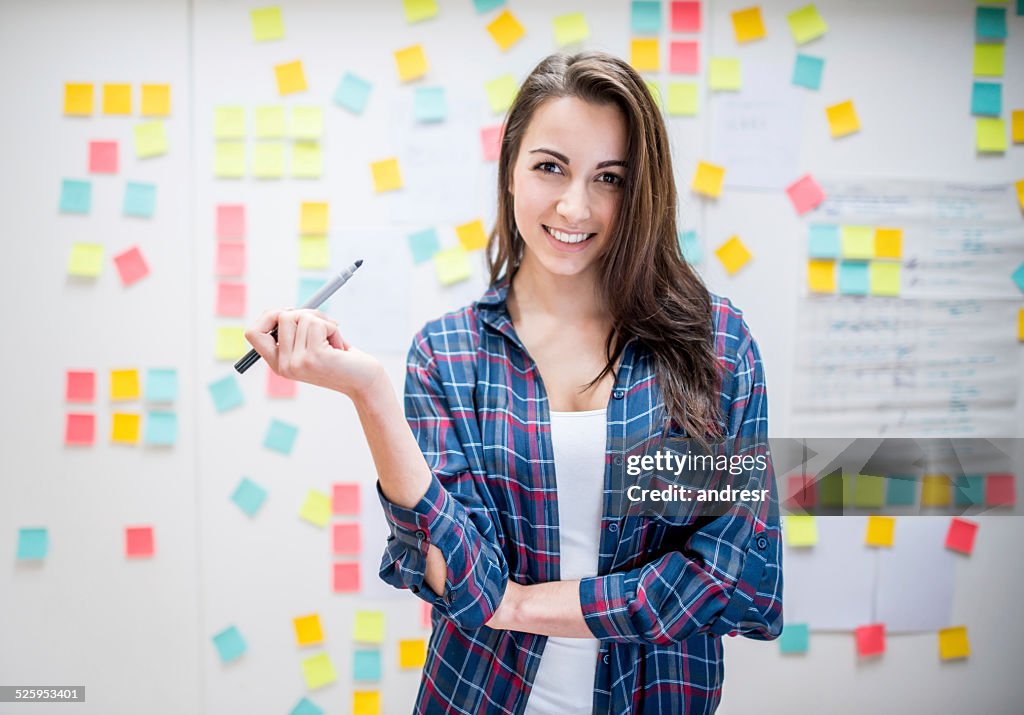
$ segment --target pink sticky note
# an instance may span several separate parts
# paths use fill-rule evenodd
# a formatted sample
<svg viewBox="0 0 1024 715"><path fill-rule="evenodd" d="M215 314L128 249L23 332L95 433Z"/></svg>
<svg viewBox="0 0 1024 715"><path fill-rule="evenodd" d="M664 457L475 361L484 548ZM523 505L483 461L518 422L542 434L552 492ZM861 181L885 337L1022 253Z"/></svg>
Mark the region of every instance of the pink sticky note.
<svg viewBox="0 0 1024 715"><path fill-rule="evenodd" d="M332 513L335 515L358 515L360 512L360 495L358 483L338 483L333 485L332 492Z"/></svg>
<svg viewBox="0 0 1024 715"><path fill-rule="evenodd" d="M267 380L266 393L268 397L281 398L294 398L297 393L297 382L293 380L278 375L268 367L267 370Z"/></svg>
<svg viewBox="0 0 1024 715"><path fill-rule="evenodd" d="M80 371L68 370L66 373L66 401L71 402L92 402L95 397L95 371Z"/></svg>
<svg viewBox="0 0 1024 715"><path fill-rule="evenodd" d="M149 274L149 269L143 256L138 247L134 247L114 256L114 261L120 276L123 285L128 286L133 284L144 277Z"/></svg>
<svg viewBox="0 0 1024 715"><path fill-rule="evenodd" d="M972 553L976 534L978 527L978 523L962 518L955 517L951 519L945 542L946 548L969 555Z"/></svg>
<svg viewBox="0 0 1024 715"><path fill-rule="evenodd" d="M798 474L800 475L789 475L787 482L789 495L785 505L790 508L796 507L805 508L815 507L817 498L816 489L816 483L813 475Z"/></svg>
<svg viewBox="0 0 1024 715"><path fill-rule="evenodd" d="M125 556L132 558L147 558L152 556L154 552L154 541L153 528L150 526L143 526L139 527L125 527Z"/></svg>
<svg viewBox="0 0 1024 715"><path fill-rule="evenodd" d="M863 656L881 655L885 649L885 628L884 624L872 624L855 628L855 635L858 655Z"/></svg>
<svg viewBox="0 0 1024 715"><path fill-rule="evenodd" d="M243 317L245 313L246 299L246 287L245 283L219 282L217 286L216 315L228 317Z"/></svg>
<svg viewBox="0 0 1024 715"><path fill-rule="evenodd" d="M497 161L500 155L500 147L503 135L504 125L493 125L481 129L480 133L483 156L485 161Z"/></svg>
<svg viewBox="0 0 1024 715"><path fill-rule="evenodd" d="M426 628L430 628L432 624L431 617L432 605L424 601L420 601L420 625Z"/></svg>
<svg viewBox="0 0 1024 715"><path fill-rule="evenodd" d="M997 474L993 473L986 476L985 483L985 506L1013 506L1015 503L1015 478L1013 474Z"/></svg>
<svg viewBox="0 0 1024 715"><path fill-rule="evenodd" d="M244 276L246 261L246 245L244 241L234 240L222 240L217 242L216 273L221 276Z"/></svg>
<svg viewBox="0 0 1024 715"><path fill-rule="evenodd" d="M70 445L90 445L94 444L95 438L95 415L83 413L68 413L66 417L65 434L65 444Z"/></svg>
<svg viewBox="0 0 1024 715"><path fill-rule="evenodd" d="M696 41L672 41L670 45L669 72L677 74L688 74L692 75L699 74L699 43Z"/></svg>
<svg viewBox="0 0 1024 715"><path fill-rule="evenodd" d="M698 1L686 1L678 0L671 3L671 27L673 32L694 33L699 33L701 29L701 3Z"/></svg>
<svg viewBox="0 0 1024 715"><path fill-rule="evenodd" d="M241 204L221 204L216 207L217 237L221 239L240 239L245 237L245 206Z"/></svg>
<svg viewBox="0 0 1024 715"><path fill-rule="evenodd" d="M332 526L332 553L342 555L356 555L360 553L362 547L361 540L360 524L357 522L352 523L334 523Z"/></svg>
<svg viewBox="0 0 1024 715"><path fill-rule="evenodd" d="M116 141L89 141L89 173L116 173L118 170L118 145Z"/></svg>
<svg viewBox="0 0 1024 715"><path fill-rule="evenodd" d="M360 564L357 560L356 562L339 562L333 564L333 591L336 593L349 593L361 591L361 579Z"/></svg>
<svg viewBox="0 0 1024 715"><path fill-rule="evenodd" d="M825 195L820 186L811 175L807 174L789 186L786 190L798 214L803 215L815 208L825 199Z"/></svg>

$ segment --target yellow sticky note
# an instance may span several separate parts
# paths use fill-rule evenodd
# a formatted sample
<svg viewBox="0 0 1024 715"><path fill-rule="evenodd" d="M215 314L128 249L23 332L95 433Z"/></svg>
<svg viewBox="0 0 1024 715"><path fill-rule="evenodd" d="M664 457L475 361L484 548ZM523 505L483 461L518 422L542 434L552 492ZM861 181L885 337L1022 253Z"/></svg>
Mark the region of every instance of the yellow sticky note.
<svg viewBox="0 0 1024 715"><path fill-rule="evenodd" d="M891 547L893 543L895 523L895 518L893 517L871 515L868 518L865 540L865 544L869 546L878 546Z"/></svg>
<svg viewBox="0 0 1024 715"><path fill-rule="evenodd" d="M371 163L371 168L374 185L374 190L379 193L399 189L403 185L397 158L391 158Z"/></svg>
<svg viewBox="0 0 1024 715"><path fill-rule="evenodd" d="M829 29L814 4L810 4L787 14L787 20L796 44L803 44L823 35Z"/></svg>
<svg viewBox="0 0 1024 715"><path fill-rule="evenodd" d="M422 639L399 640L399 668L422 668L425 662L426 652L426 641Z"/></svg>
<svg viewBox="0 0 1024 715"><path fill-rule="evenodd" d="M1006 152L1008 145L1005 120L997 118L976 118L976 133L977 151L982 152Z"/></svg>
<svg viewBox="0 0 1024 715"><path fill-rule="evenodd" d="M253 37L256 42L277 40L284 38L284 29L280 7L273 6L254 9L250 13Z"/></svg>
<svg viewBox="0 0 1024 715"><path fill-rule="evenodd" d="M434 253L433 260L438 281L443 285L447 286L468 279L472 273L471 265L466 252L460 245Z"/></svg>
<svg viewBox="0 0 1024 715"><path fill-rule="evenodd" d="M72 244L69 256L67 271L69 275L85 277L97 277L102 271L103 244L76 242Z"/></svg>
<svg viewBox="0 0 1024 715"><path fill-rule="evenodd" d="M404 12L407 22L412 23L431 18L437 15L438 11L436 0L402 0Z"/></svg>
<svg viewBox="0 0 1024 715"><path fill-rule="evenodd" d="M394 56L400 81L406 82L425 76L428 70L428 63L422 45L419 44L401 49L394 52Z"/></svg>
<svg viewBox="0 0 1024 715"><path fill-rule="evenodd" d="M826 108L826 113L832 137L837 138L860 131L860 124L852 99L847 101L830 106Z"/></svg>
<svg viewBox="0 0 1024 715"><path fill-rule="evenodd" d="M298 60L290 62L281 64L275 66L275 74L279 95L287 95L304 91L308 88L302 62Z"/></svg>
<svg viewBox="0 0 1024 715"><path fill-rule="evenodd" d="M1012 116L1011 125L1011 133L1013 143L1020 143L1024 142L1024 110L1013 110L1011 116Z"/></svg>
<svg viewBox="0 0 1024 715"><path fill-rule="evenodd" d="M331 499L329 495L315 490L309 490L301 508L299 514L302 519L310 523L322 528L326 526L331 516Z"/></svg>
<svg viewBox="0 0 1024 715"><path fill-rule="evenodd" d="M525 29L513 15L508 10L504 10L490 23L486 26L488 31L496 43L502 51L506 50L518 41L525 33Z"/></svg>
<svg viewBox="0 0 1024 715"><path fill-rule="evenodd" d="M283 106L261 106L255 108L254 113L255 136L258 138L283 138L286 132L285 115Z"/></svg>
<svg viewBox="0 0 1024 715"><path fill-rule="evenodd" d="M300 229L301 233L306 235L313 234L327 234L329 226L329 204L326 202L302 202L300 206Z"/></svg>
<svg viewBox="0 0 1024 715"><path fill-rule="evenodd" d="M163 121L157 120L138 124L134 128L134 141L136 156L141 159L165 154L169 148L165 126Z"/></svg>
<svg viewBox="0 0 1024 715"><path fill-rule="evenodd" d="M708 78L710 89L718 91L739 91L742 87L741 64L739 58L730 58L714 57L709 60Z"/></svg>
<svg viewBox="0 0 1024 715"><path fill-rule="evenodd" d="M327 685L336 681L338 677L327 653L322 653L317 655L306 658L302 660L302 669L307 688L313 690Z"/></svg>
<svg viewBox="0 0 1024 715"><path fill-rule="evenodd" d="M305 141L296 141L292 144L291 175L296 178L319 178L323 172L323 166L322 151L319 142Z"/></svg>
<svg viewBox="0 0 1024 715"><path fill-rule="evenodd" d="M1024 343L1024 308L1020 308L1018 315L1018 340Z"/></svg>
<svg viewBox="0 0 1024 715"><path fill-rule="evenodd" d="M973 74L977 76L992 77L1002 77L1004 73L1005 57L1005 44L975 44L974 51Z"/></svg>
<svg viewBox="0 0 1024 715"><path fill-rule="evenodd" d="M944 660L969 657L970 649L967 630L966 626L957 626L938 630L940 659Z"/></svg>
<svg viewBox="0 0 1024 715"><path fill-rule="evenodd" d="M278 142L261 142L253 143L253 160L252 173L255 178L265 179L282 178L285 171L285 144Z"/></svg>
<svg viewBox="0 0 1024 715"><path fill-rule="evenodd" d="M1024 179L1015 183L1015 186L1018 200L1021 210L1024 211Z"/></svg>
<svg viewBox="0 0 1024 715"><path fill-rule="evenodd" d="M293 107L291 115L290 134L293 138L302 139L319 139L323 132L323 116L321 107L305 107Z"/></svg>
<svg viewBox="0 0 1024 715"><path fill-rule="evenodd" d="M103 84L103 98L102 105L104 114L115 115L130 115L132 111L131 106L131 84Z"/></svg>
<svg viewBox="0 0 1024 715"><path fill-rule="evenodd" d="M139 374L137 369L110 370L110 398L112 401L123 400L134 400L140 398Z"/></svg>
<svg viewBox="0 0 1024 715"><path fill-rule="evenodd" d="M510 73L485 82L485 89L492 112L498 113L503 112L510 107L518 91L518 85L514 77Z"/></svg>
<svg viewBox="0 0 1024 715"><path fill-rule="evenodd" d="M141 89L141 112L142 116L169 116L171 112L171 96L169 84L142 84Z"/></svg>
<svg viewBox="0 0 1024 715"><path fill-rule="evenodd" d="M298 646L304 646L323 642L323 634L320 620L318 614L313 614L293 618L293 624L296 637L296 642Z"/></svg>
<svg viewBox="0 0 1024 715"><path fill-rule="evenodd" d="M717 198L721 193L724 180L725 168L699 160L691 185L692 190L696 192L710 197Z"/></svg>
<svg viewBox="0 0 1024 715"><path fill-rule="evenodd" d="M488 238L485 230L482 221L478 219L458 226L455 228L461 247L466 251L471 251L481 249L486 247Z"/></svg>
<svg viewBox="0 0 1024 715"><path fill-rule="evenodd" d="M902 255L902 241L903 233L902 229L880 227L875 230L874 249L874 256L880 258L900 258Z"/></svg>
<svg viewBox="0 0 1024 715"><path fill-rule="evenodd" d="M658 72L660 69L660 54L658 38L634 38L631 41L630 63L637 72Z"/></svg>
<svg viewBox="0 0 1024 715"><path fill-rule="evenodd" d="M352 636L353 640L362 643L381 643L384 639L384 625L385 615L383 611L357 610L355 614L355 623Z"/></svg>
<svg viewBox="0 0 1024 715"><path fill-rule="evenodd" d="M766 33L760 7L756 6L732 12L731 16L735 37L738 44L764 38Z"/></svg>
<svg viewBox="0 0 1024 715"><path fill-rule="evenodd" d="M875 247L875 231L873 227L869 226L843 225L840 229L841 256L845 259L863 260L873 258Z"/></svg>
<svg viewBox="0 0 1024 715"><path fill-rule="evenodd" d="M820 293L836 293L836 280L835 261L824 259L810 259L808 262L808 287L810 291Z"/></svg>
<svg viewBox="0 0 1024 715"><path fill-rule="evenodd" d="M299 267L305 269L319 269L328 268L330 264L329 242L326 236L300 236L299 243Z"/></svg>
<svg viewBox="0 0 1024 715"><path fill-rule="evenodd" d="M92 114L93 110L93 84L89 83L65 83L64 106L64 114L74 116L87 116Z"/></svg>
<svg viewBox="0 0 1024 715"><path fill-rule="evenodd" d="M226 360L235 361L247 353L251 347L244 337L245 326L218 326L216 330L215 351L215 359L220 360Z"/></svg>
<svg viewBox="0 0 1024 715"><path fill-rule="evenodd" d="M353 715L380 715L381 711L380 691L353 691Z"/></svg>
<svg viewBox="0 0 1024 715"><path fill-rule="evenodd" d="M214 108L214 138L219 139L244 139L246 134L245 108L241 106L220 106Z"/></svg>
<svg viewBox="0 0 1024 715"><path fill-rule="evenodd" d="M645 80L645 83L656 105L659 109L663 109L663 104L661 88L657 82L650 80Z"/></svg>
<svg viewBox="0 0 1024 715"><path fill-rule="evenodd" d="M561 47L582 42L590 36L589 27L582 12L575 12L556 16L553 20L555 39L557 45Z"/></svg>
<svg viewBox="0 0 1024 715"><path fill-rule="evenodd" d="M751 260L752 255L737 235L732 237L722 244L715 250L715 254L718 258L729 275L734 275Z"/></svg>
<svg viewBox="0 0 1024 715"><path fill-rule="evenodd" d="M869 290L872 295L887 296L899 296L901 288L901 264L894 262L871 261L869 265Z"/></svg>
<svg viewBox="0 0 1024 715"><path fill-rule="evenodd" d="M112 416L111 441L115 443L132 444L138 444L140 435L140 415L131 413L118 413L114 412Z"/></svg>
<svg viewBox="0 0 1024 715"><path fill-rule="evenodd" d="M944 474L924 474L922 479L921 506L934 506L939 507L950 505L951 489L950 478Z"/></svg>
<svg viewBox="0 0 1024 715"><path fill-rule="evenodd" d="M786 545L792 547L807 547L814 546L818 540L818 535L815 517L811 515L784 515L783 532Z"/></svg>
<svg viewBox="0 0 1024 715"><path fill-rule="evenodd" d="M236 141L217 141L214 146L214 175L219 178L240 178L245 175L246 164L245 143Z"/></svg>
<svg viewBox="0 0 1024 715"><path fill-rule="evenodd" d="M674 116L696 116L698 112L699 93L697 84L692 82L668 82L668 114Z"/></svg>

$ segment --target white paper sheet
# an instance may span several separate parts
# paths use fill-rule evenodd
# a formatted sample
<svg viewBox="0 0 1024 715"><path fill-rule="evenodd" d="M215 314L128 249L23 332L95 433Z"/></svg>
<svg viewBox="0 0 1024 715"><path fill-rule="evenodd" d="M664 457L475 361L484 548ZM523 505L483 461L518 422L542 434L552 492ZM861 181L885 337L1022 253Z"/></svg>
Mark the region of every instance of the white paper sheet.
<svg viewBox="0 0 1024 715"><path fill-rule="evenodd" d="M956 554L943 546L950 521L949 517L907 516L896 518L893 547L878 549L878 577L875 595L874 621L885 623L887 632L931 632L951 626Z"/></svg>

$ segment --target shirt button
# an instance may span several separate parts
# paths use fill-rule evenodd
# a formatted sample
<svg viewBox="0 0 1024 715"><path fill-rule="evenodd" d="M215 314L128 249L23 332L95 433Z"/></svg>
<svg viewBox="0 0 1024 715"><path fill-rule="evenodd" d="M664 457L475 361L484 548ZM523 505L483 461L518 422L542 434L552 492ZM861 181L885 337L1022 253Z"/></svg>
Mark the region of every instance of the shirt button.
<svg viewBox="0 0 1024 715"><path fill-rule="evenodd" d="M618 400L624 398L625 391L620 389L615 389L612 394L613 398Z"/></svg>
<svg viewBox="0 0 1024 715"><path fill-rule="evenodd" d="M449 591L447 595L447 600L449 604L453 603L456 597L456 591L454 590L449 590Z"/></svg>
<svg viewBox="0 0 1024 715"><path fill-rule="evenodd" d="M768 545L768 540L762 536L757 539L757 545L758 549L763 550L767 549Z"/></svg>
<svg viewBox="0 0 1024 715"><path fill-rule="evenodd" d="M603 663L608 666L610 662L610 658L608 654L603 655Z"/></svg>
<svg viewBox="0 0 1024 715"><path fill-rule="evenodd" d="M608 527L609 531L613 533L617 533L619 529L618 524L616 523L610 523Z"/></svg>
<svg viewBox="0 0 1024 715"><path fill-rule="evenodd" d="M613 463L618 466L623 464L623 460L621 456L615 456L613 460Z"/></svg>
<svg viewBox="0 0 1024 715"><path fill-rule="evenodd" d="M426 535L424 531L422 530L418 530L414 533L416 537L421 540L425 539Z"/></svg>

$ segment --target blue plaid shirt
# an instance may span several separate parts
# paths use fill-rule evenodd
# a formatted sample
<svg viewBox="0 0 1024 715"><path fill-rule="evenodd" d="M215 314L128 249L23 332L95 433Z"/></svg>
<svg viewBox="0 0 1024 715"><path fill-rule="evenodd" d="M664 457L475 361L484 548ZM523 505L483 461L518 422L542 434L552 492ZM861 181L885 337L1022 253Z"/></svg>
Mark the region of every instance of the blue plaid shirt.
<svg viewBox="0 0 1024 715"><path fill-rule="evenodd" d="M484 627L500 603L509 577L522 585L560 580L557 496L548 404L539 372L515 332L506 306L507 278L494 285L475 303L428 323L415 337L408 357L405 414L434 477L424 497L410 509L390 503L376 486L391 531L379 572L383 580L432 604L433 626L415 713L523 713L547 637ZM635 337L626 344L607 410L606 497L600 532L598 575L581 579L580 596L585 621L600 644L594 679L594 713L712 713L719 704L724 675L722 635L741 635L761 640L777 638L782 629L782 584L780 528L773 468L752 475L749 488L771 489L770 502L740 502L720 516L688 524L612 512L609 492L613 469L620 469L629 447L646 443L662 434L665 411L651 355ZM715 348L723 369L721 408L728 436L746 442L767 443L767 405L761 358L740 312L725 299L712 295ZM446 596L440 598L423 582L428 545L435 544L447 561Z"/></svg>

